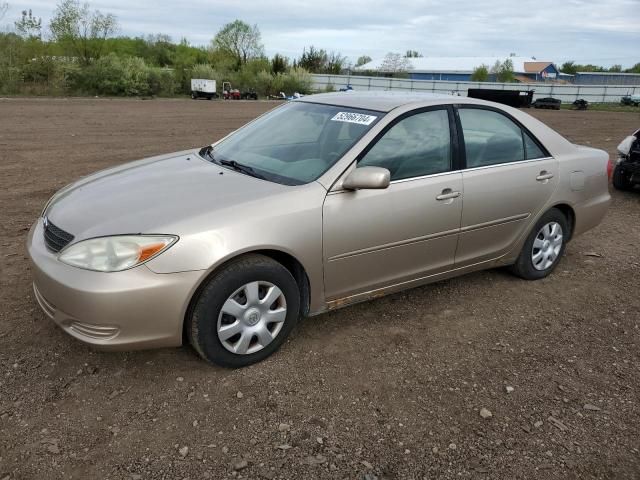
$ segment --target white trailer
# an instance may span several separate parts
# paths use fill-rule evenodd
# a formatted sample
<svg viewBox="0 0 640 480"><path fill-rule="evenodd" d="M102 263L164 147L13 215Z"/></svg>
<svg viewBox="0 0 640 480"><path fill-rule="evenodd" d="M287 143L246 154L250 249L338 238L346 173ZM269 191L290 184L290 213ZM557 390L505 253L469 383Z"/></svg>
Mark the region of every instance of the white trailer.
<svg viewBox="0 0 640 480"><path fill-rule="evenodd" d="M218 97L216 90L216 81L208 79L191 79L191 98L194 99L202 98L206 98L210 100Z"/></svg>

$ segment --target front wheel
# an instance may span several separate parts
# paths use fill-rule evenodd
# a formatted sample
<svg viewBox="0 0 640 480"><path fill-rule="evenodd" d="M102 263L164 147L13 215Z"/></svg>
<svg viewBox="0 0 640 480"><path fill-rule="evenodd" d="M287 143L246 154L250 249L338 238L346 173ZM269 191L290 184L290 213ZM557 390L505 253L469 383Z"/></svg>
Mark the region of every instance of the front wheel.
<svg viewBox="0 0 640 480"><path fill-rule="evenodd" d="M233 261L212 277L203 287L191 310L190 318L187 318L187 331L191 344L201 357L211 363L225 367L237 368L258 362L275 352L283 343L297 322L300 311L300 295L296 281L285 267L267 256L251 254Z"/></svg>
<svg viewBox="0 0 640 480"><path fill-rule="evenodd" d="M625 191L631 189L632 187L631 179L629 177L624 171L620 164L615 166L612 177L612 181L613 185L616 189Z"/></svg>
<svg viewBox="0 0 640 480"><path fill-rule="evenodd" d="M568 237L570 232L568 222L564 214L553 207L540 218L530 233L516 262L511 268L512 272L524 279L535 280L546 277L555 269L564 253Z"/></svg>

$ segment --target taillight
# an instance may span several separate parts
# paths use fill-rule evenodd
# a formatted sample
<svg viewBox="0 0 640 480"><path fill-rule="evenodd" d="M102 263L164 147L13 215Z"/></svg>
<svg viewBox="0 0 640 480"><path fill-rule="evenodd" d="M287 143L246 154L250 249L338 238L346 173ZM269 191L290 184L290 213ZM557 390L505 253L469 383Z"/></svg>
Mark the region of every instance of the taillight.
<svg viewBox="0 0 640 480"><path fill-rule="evenodd" d="M614 163L611 157L610 157L607 163L607 175L609 179L611 179L614 167Z"/></svg>

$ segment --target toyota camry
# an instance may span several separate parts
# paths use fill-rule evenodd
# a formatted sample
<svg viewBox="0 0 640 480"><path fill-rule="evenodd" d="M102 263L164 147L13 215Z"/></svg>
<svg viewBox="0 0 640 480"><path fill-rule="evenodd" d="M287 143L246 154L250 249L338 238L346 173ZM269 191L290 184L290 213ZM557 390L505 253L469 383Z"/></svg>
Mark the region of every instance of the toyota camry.
<svg viewBox="0 0 640 480"><path fill-rule="evenodd" d="M72 337L104 349L127 349L176 346L188 342L208 363L237 368L266 358L281 346L300 318L476 270L507 266L517 276L530 281L546 277L556 268L570 239L600 224L610 201L608 186L609 157L604 151L573 144L530 115L509 107L471 98L407 93L349 92L306 96L273 109L212 145L137 161L93 174L63 188L50 199L28 235L28 249L33 268L35 298L48 316Z"/></svg>

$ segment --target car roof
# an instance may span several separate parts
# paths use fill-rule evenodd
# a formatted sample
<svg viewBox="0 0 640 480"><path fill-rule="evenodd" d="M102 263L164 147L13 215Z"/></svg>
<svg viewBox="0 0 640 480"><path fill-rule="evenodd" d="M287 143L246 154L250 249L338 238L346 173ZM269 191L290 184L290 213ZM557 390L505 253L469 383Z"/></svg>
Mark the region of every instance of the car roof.
<svg viewBox="0 0 640 480"><path fill-rule="evenodd" d="M362 109L367 109L385 112L388 112L398 107L414 103L422 105L426 103L436 104L463 103L470 103L488 105L492 105L492 103L480 100L446 94L437 93L417 92L363 91L352 91L309 95L300 98L294 101L316 103Z"/></svg>

